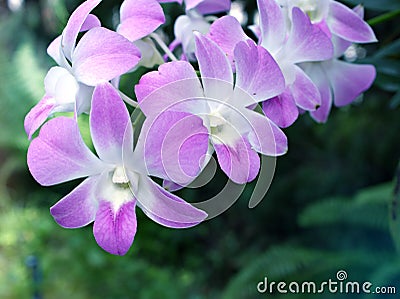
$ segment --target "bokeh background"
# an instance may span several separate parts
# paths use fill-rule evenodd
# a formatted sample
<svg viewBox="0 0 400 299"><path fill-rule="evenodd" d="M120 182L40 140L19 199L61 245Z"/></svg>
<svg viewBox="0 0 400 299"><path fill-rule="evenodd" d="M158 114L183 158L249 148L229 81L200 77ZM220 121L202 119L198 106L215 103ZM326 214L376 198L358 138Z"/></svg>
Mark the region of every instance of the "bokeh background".
<svg viewBox="0 0 400 299"><path fill-rule="evenodd" d="M334 109L327 124L316 124L305 114L291 127L285 130L289 138L289 153L278 160L275 178L265 199L253 210L246 206L255 184L249 184L240 199L225 213L192 229L174 230L162 227L152 222L137 208L138 230L134 244L126 256L120 257L110 255L97 246L92 234L92 225L78 230L66 230L56 224L49 213L49 207L73 188L79 181L48 188L40 187L29 174L26 164L26 152L29 144L23 129L23 117L44 94L43 79L53 61L46 54L46 47L62 30L71 12L81 2L73 0L0 0L0 298L8 299L33 298L59 299L116 298L266 298L267 294L258 294L256 284L267 276L270 281L324 281L335 278L338 270L346 270L350 281L370 281L375 286L395 286L400 294L400 197L399 193L400 169L396 172L400 155L400 2L396 0L365 0L366 16L375 30L379 43L355 48L360 56L356 63L374 63L379 73L372 88L352 105L342 109ZM227 180L220 172L215 179L204 188L180 192L187 201L197 202L210 195L218 193ZM106 27L115 28L120 1L104 1L95 11ZM167 30L171 33L173 19L180 12L178 4L165 5L168 16ZM123 89L131 96L138 77L132 76L123 79ZM239 2L244 6L250 24L255 11L255 0ZM362 296L324 293L311 298L362 298ZM273 298L310 298L310 295L289 295L269 294ZM398 298L398 295L376 295L376 298ZM358 4L358 0L344 1L351 6ZM364 298L375 298L373 294Z"/></svg>

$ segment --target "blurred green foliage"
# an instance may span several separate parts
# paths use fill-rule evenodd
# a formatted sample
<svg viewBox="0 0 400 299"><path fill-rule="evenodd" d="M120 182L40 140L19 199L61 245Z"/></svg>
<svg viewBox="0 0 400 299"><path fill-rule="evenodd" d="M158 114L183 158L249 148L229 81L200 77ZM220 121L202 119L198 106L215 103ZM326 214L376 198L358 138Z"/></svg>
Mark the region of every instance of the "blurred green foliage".
<svg viewBox="0 0 400 299"><path fill-rule="evenodd" d="M393 179L400 152L399 90L400 86L400 36L399 17L374 25L379 44L365 46L368 55L362 62L372 63L377 67L378 77L373 87L355 105L339 110L335 108L327 124L318 126L306 115L286 131L289 138L289 154L278 159L277 172L270 191L260 205L251 210L246 207L254 184L249 184L239 201L221 216L190 230L174 230L161 227L148 219L138 210L138 230L133 247L125 257L116 257L103 252L95 243L90 226L79 230L66 230L56 225L47 209L73 188L78 182L47 188L40 187L29 175L25 159L28 143L23 128L24 115L43 95L43 79L52 62L45 54L47 45L62 29L70 13L79 1L25 1L23 9L11 13L0 0L0 279L0 299L32 298L36 289L44 298L255 298L266 296L257 293L256 284L266 276L271 280L300 281L310 280L321 281L334 278L338 270L345 269L353 281L369 280L375 285L395 285L400 293L400 262L398 249L400 236L399 214L400 198L392 194L396 183ZM216 179L203 188L181 192L186 199L193 202L200 201L204 195L217 193L226 178L218 172ZM367 20L400 7L397 0L364 1ZM104 1L96 12L108 27L113 27L119 1ZM123 78L122 90L131 96L137 78ZM34 255L39 263L35 276L27 263ZM322 294L317 298L341 298L337 295ZM247 1L247 9L254 8L255 1ZM177 5L165 6L175 12ZM309 295L299 295L292 298L309 298ZM345 1L350 5L359 4L355 1ZM89 130L82 125L83 133Z"/></svg>

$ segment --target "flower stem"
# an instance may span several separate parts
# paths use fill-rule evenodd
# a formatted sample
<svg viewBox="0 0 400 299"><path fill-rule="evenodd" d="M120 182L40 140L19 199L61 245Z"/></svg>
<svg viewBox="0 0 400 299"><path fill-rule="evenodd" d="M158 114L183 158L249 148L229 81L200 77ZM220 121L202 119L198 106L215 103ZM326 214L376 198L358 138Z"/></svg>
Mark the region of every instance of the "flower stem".
<svg viewBox="0 0 400 299"><path fill-rule="evenodd" d="M154 39L157 43L162 49L169 58L173 61L178 61L178 59L176 57L164 42L157 34L153 33L152 32L149 36Z"/></svg>
<svg viewBox="0 0 400 299"><path fill-rule="evenodd" d="M391 11L378 16L371 19L367 22L369 25L373 26L378 24L389 20L399 15L400 15L400 10L394 10L396 11Z"/></svg>
<svg viewBox="0 0 400 299"><path fill-rule="evenodd" d="M121 91L119 91L119 93L124 102L131 106L136 108L137 106L138 108L138 103L133 100L128 96Z"/></svg>

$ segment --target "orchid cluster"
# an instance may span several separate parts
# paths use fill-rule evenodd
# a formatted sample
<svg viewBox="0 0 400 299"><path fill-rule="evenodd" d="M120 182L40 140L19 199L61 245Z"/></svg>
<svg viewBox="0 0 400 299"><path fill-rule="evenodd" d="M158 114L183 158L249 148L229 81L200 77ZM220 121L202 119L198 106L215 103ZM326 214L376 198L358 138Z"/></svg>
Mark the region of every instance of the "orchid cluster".
<svg viewBox="0 0 400 299"><path fill-rule="evenodd" d="M189 186L204 169L215 152L219 166L231 181L237 184L244 184L255 179L260 171L260 154L275 157L287 153L288 141L282 129L292 125L301 114L307 112L318 122L326 122L333 104L339 107L349 104L370 87L375 77L375 68L370 65L352 64L340 58L353 43L368 43L376 41L373 31L363 19L363 7L351 9L334 0L257 0L259 21L244 30L236 18L230 14L231 0L125 0L120 7L118 26L113 30L102 27L101 22L92 12L102 0L86 0L72 13L64 30L48 47L48 53L58 65L49 70L44 80L45 96L25 117L25 130L31 141L27 156L27 162L32 176L44 187L85 177L79 185L50 209L56 223L67 228L79 228L94 222L93 233L98 245L112 254L124 255L132 245L137 227L135 211L136 205L152 220L167 227L184 228L196 225L207 218L207 214L170 192ZM185 13L177 18L174 24L175 40L166 41L162 31L166 20L162 5L183 5ZM121 76L134 72L140 67L149 69L132 89L131 97L118 90ZM78 123L81 114L88 114L92 149L84 141ZM146 117L142 125L130 117L128 106L132 106ZM163 186L157 184L151 177L163 179Z"/></svg>

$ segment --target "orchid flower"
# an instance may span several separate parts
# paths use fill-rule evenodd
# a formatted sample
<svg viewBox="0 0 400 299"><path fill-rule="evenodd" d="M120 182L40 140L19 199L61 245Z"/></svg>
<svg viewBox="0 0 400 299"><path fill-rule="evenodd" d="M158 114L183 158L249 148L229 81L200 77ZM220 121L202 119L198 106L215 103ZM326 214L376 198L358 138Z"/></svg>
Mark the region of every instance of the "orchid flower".
<svg viewBox="0 0 400 299"><path fill-rule="evenodd" d="M307 73L319 89L321 96L321 106L318 110L309 112L316 122L326 122L333 104L338 107L342 107L351 103L361 94L371 86L376 76L376 71L374 65L366 65L349 63L339 59L351 45L351 42L333 35L332 39L335 50L335 54L333 59L321 62L305 63L300 65L303 70ZM353 11L361 18L363 18L364 12L362 6L356 6Z"/></svg>
<svg viewBox="0 0 400 299"><path fill-rule="evenodd" d="M139 167L143 159L133 147L133 130L128 112L118 93L109 82L95 86L90 114L90 129L93 143L98 157L90 151L83 141L75 120L67 117L57 117L47 122L41 129L38 137L33 140L28 150L28 164L30 172L39 183L45 186L57 184L79 178L87 177L83 182L50 209L51 213L58 224L67 228L76 228L85 226L94 221L93 232L98 245L112 254L123 255L128 251L133 241L137 226L135 212L136 205L140 207L147 216L158 223L168 227L181 228L194 226L206 218L206 213L193 207L182 199L166 191L150 179L145 168ZM194 148L190 154L194 156L202 153Z"/></svg>
<svg viewBox="0 0 400 299"><path fill-rule="evenodd" d="M175 22L174 28L175 40L170 44L170 49L174 50L177 46L182 45L182 47L184 58L190 61L195 61L195 40L193 32L198 32L205 34L209 31L210 25L210 20L204 15L219 13L229 11L231 4L231 0L185 0L186 14L179 16Z"/></svg>
<svg viewBox="0 0 400 299"><path fill-rule="evenodd" d="M141 79L135 89L140 108L145 114L149 121L158 119L165 113L188 113L203 119L198 125L206 128L209 138L203 146L209 146L216 151L219 164L221 168L233 182L240 184L253 180L259 172L260 160L257 153L273 156L282 155L287 151L287 139L283 132L265 116L248 108L258 102L276 96L284 90L284 78L277 64L264 48L255 45L252 41L238 43L234 51L236 66L236 84L230 63L225 54L215 43L206 37L196 33L196 54L202 78L200 82L193 67L185 61L171 62L160 66L159 70L145 74ZM165 169L173 173L173 168L165 163ZM169 177L171 181L185 184L174 177ZM180 149L180 144L174 144L175 149ZM205 159L201 169L209 160ZM210 151L204 154L210 156ZM146 135L155 137L151 134Z"/></svg>
<svg viewBox="0 0 400 299"><path fill-rule="evenodd" d="M124 37L108 29L101 27L98 18L90 13L102 0L87 0L78 7L72 14L62 34L53 41L48 48L48 54L57 62L58 66L52 67L48 72L44 80L45 94L41 101L28 113L25 119L25 129L29 137L43 124L50 115L56 112L75 112L78 114L89 111L90 107L91 96L96 85L109 81L125 73L137 64L140 58L139 50ZM87 31L82 37L77 44L78 33Z"/></svg>
<svg viewBox="0 0 400 299"><path fill-rule="evenodd" d="M292 124L297 118L299 114L299 108L304 110L313 111L317 109L322 102L317 88L311 80L297 64L309 61L319 61L330 59L333 55L333 47L329 37L318 27L312 24L307 16L298 8L293 8L292 17L292 24L289 28L281 8L274 0L258 0L258 5L260 16L260 30L259 45L268 50L279 66L285 78L286 87L283 93L263 103L263 109L265 114L280 127L286 127ZM249 39L245 34L238 21L232 17L226 16L213 23L210 29L209 37L222 47L227 55L232 58L232 52L238 41ZM229 37L222 33L228 30L232 33Z"/></svg>
<svg viewBox="0 0 400 299"><path fill-rule="evenodd" d="M313 23L329 29L330 33L348 41L358 43L368 43L377 41L374 33L370 26L366 23L360 15L340 2L332 0L280 0L278 1L284 9L286 8L290 17L292 17L291 13L293 7L298 7L307 13Z"/></svg>

